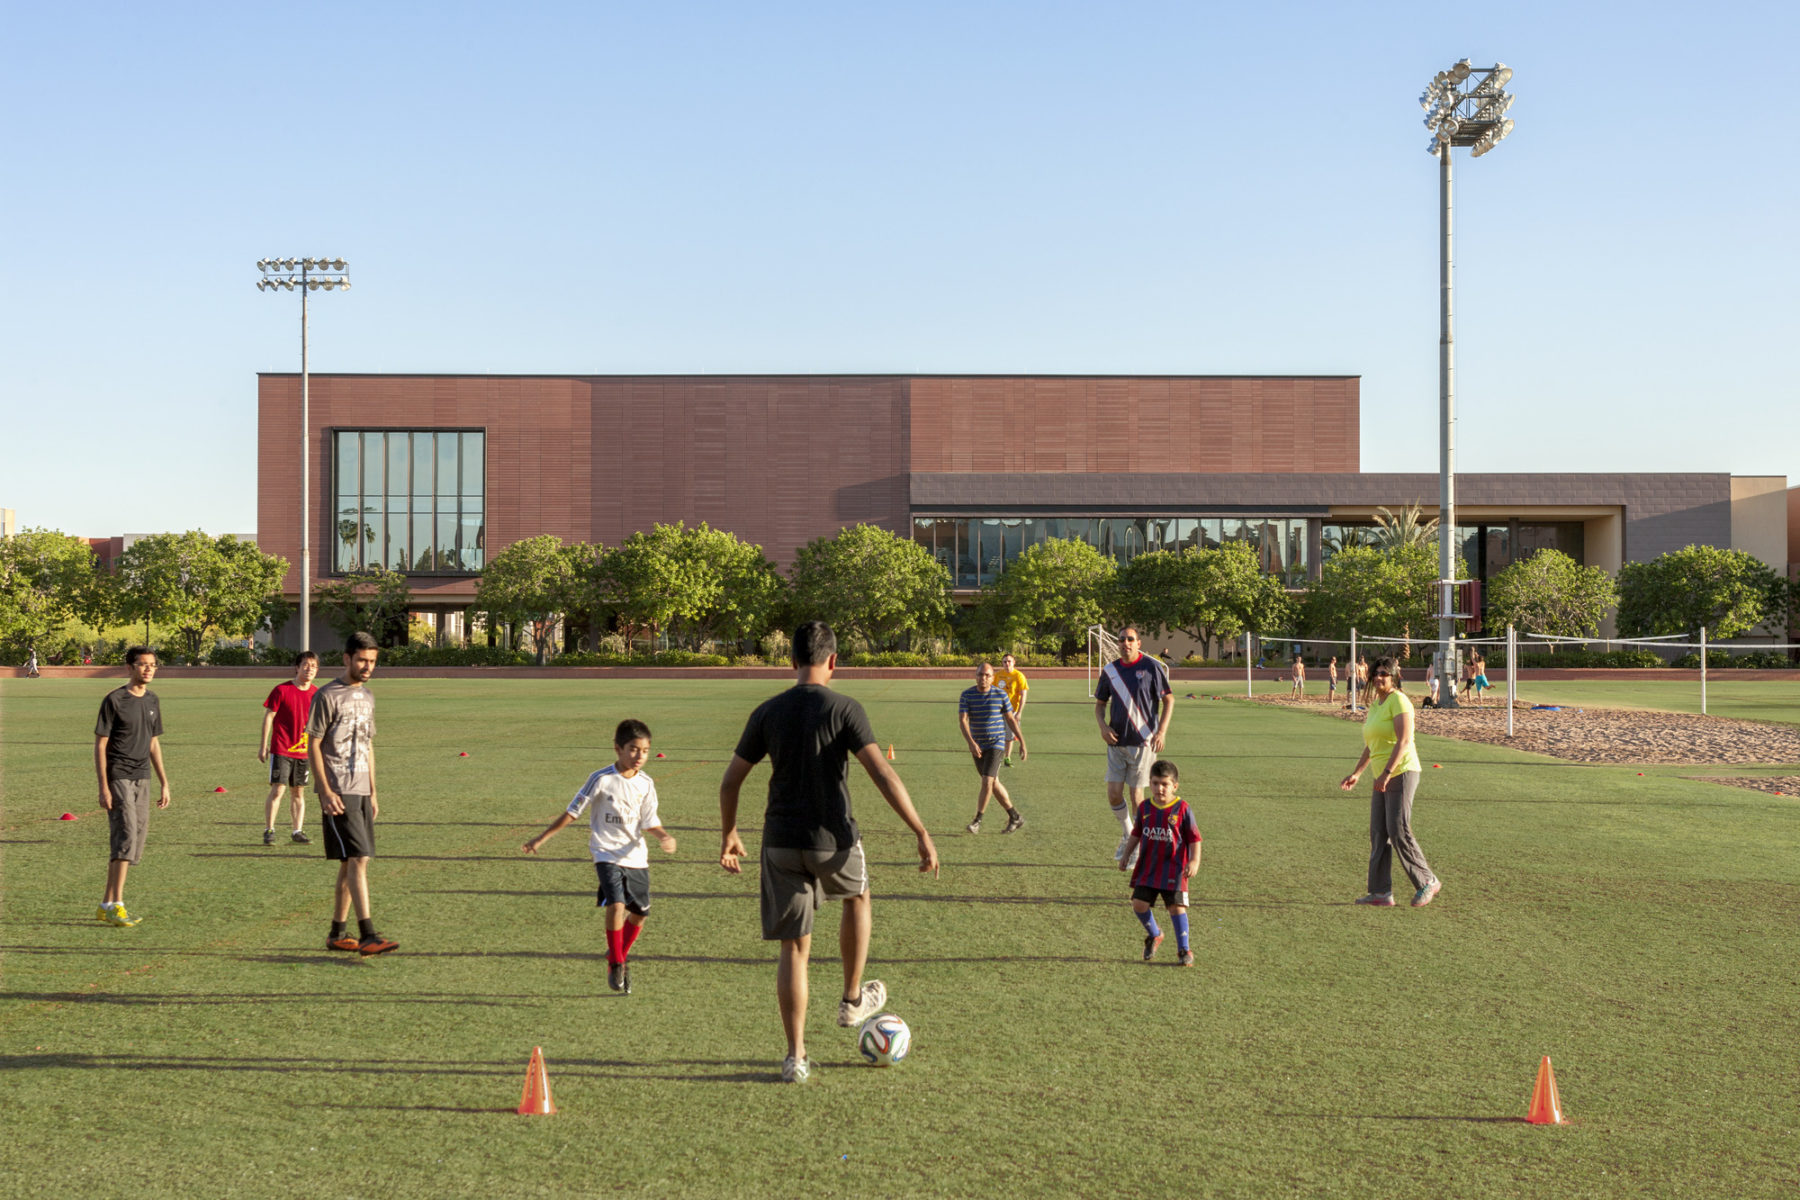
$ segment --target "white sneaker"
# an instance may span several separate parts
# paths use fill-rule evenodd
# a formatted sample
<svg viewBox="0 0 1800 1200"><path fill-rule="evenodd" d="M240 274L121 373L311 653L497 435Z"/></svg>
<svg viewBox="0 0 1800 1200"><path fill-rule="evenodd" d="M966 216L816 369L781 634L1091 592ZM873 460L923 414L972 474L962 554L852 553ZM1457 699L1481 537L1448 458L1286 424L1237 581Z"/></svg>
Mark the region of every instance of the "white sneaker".
<svg viewBox="0 0 1800 1200"><path fill-rule="evenodd" d="M786 1083L804 1083L810 1078L810 1061L805 1058L797 1059L791 1055L783 1059L781 1071L781 1082Z"/></svg>
<svg viewBox="0 0 1800 1200"><path fill-rule="evenodd" d="M887 1000L887 990L883 982L877 980L865 981L856 1002L841 1000L837 1024L842 1027L855 1027L868 1018L881 1011Z"/></svg>
<svg viewBox="0 0 1800 1200"><path fill-rule="evenodd" d="M1128 831L1123 835L1119 844L1115 851L1115 863L1124 857L1132 836L1132 831ZM1126 862L1128 868L1134 866L1137 859L1137 851L1134 850Z"/></svg>

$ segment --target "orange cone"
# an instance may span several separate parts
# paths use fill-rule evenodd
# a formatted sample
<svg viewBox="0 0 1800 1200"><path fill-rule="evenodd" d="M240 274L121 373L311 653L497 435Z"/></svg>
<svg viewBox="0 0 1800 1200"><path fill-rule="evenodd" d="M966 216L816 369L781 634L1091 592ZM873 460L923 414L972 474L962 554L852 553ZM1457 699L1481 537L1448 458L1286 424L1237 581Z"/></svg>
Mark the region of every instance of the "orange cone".
<svg viewBox="0 0 1800 1200"><path fill-rule="evenodd" d="M1550 1059L1547 1055L1542 1059L1527 1119L1530 1124L1561 1124L1566 1123L1561 1111L1559 1097Z"/></svg>
<svg viewBox="0 0 1800 1200"><path fill-rule="evenodd" d="M888 750L887 757L889 761L895 761L895 756L894 747L891 742Z"/></svg>
<svg viewBox="0 0 1800 1200"><path fill-rule="evenodd" d="M540 1047L534 1047L526 1076L520 1105L516 1111L520 1115L555 1115L557 1110L554 1104Z"/></svg>

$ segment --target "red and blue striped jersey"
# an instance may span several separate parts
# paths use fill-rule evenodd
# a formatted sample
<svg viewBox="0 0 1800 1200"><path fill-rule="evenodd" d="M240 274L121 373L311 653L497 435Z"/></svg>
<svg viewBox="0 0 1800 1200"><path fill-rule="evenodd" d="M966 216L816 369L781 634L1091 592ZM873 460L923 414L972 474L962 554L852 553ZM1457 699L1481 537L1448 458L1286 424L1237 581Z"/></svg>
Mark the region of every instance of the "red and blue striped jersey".
<svg viewBox="0 0 1800 1200"><path fill-rule="evenodd" d="M1202 838L1191 810L1178 796L1167 808L1160 807L1149 797L1139 803L1137 813L1137 835L1140 839L1139 858L1131 880L1133 887L1147 887L1168 891L1178 891L1186 886L1184 876L1189 863Z"/></svg>

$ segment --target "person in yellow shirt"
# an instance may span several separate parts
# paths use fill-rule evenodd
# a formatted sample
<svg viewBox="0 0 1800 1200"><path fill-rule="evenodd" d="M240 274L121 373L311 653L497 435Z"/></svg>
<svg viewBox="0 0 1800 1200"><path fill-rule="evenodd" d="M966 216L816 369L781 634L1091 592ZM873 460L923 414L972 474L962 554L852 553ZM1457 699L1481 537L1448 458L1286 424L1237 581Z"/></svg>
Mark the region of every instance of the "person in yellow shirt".
<svg viewBox="0 0 1800 1200"><path fill-rule="evenodd" d="M1397 659L1385 656L1373 662L1370 673L1371 698L1363 727L1364 750L1354 770L1339 783L1343 791L1353 790L1366 767L1379 756L1383 765L1373 784L1370 820L1371 853L1368 870L1368 893L1354 903L1378 907L1393 906L1391 867L1395 854L1416 889L1411 905L1418 908L1432 903L1442 885L1429 866L1411 828L1412 805L1421 774L1421 765L1414 742L1415 718L1413 705L1402 690Z"/></svg>
<svg viewBox="0 0 1800 1200"><path fill-rule="evenodd" d="M1023 711L1027 697L1028 683L1024 674L1018 670L1015 655L1008 653L1003 656L1001 669L995 672L994 681L1003 691L1012 705L1016 718L1022 724ZM1002 762L1003 766L1011 767L1010 745L1009 741Z"/></svg>

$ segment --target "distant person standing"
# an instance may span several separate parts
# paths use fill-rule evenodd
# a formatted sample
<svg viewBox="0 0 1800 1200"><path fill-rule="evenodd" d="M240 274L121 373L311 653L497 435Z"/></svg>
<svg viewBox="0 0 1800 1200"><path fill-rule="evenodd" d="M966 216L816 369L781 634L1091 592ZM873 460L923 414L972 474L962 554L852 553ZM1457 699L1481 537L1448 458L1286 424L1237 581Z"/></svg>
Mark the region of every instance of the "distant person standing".
<svg viewBox="0 0 1800 1200"><path fill-rule="evenodd" d="M1355 673L1353 698L1353 705L1359 704L1366 709L1369 701L1368 691L1369 687L1368 662L1366 656L1359 654L1355 666Z"/></svg>
<svg viewBox="0 0 1800 1200"><path fill-rule="evenodd" d="M263 845L275 844L275 819L283 790L290 791L291 841L302 845L311 842L303 830L305 807L305 788L309 780L307 725L316 691L313 682L318 670L318 656L308 649L296 657L294 678L276 686L265 700L258 759L269 766L270 791L266 799Z"/></svg>
<svg viewBox="0 0 1800 1200"><path fill-rule="evenodd" d="M1004 692L1013 709L1013 713L1021 728L1023 712L1028 695L1028 682L1025 675L1017 666L1017 660L1013 654L1007 653L1002 657L1000 669L996 671L994 681ZM1002 758L1002 765L1011 767L1010 742Z"/></svg>
<svg viewBox="0 0 1800 1200"><path fill-rule="evenodd" d="M25 666L25 673L27 678L37 678L41 676L37 652L34 645L28 648L28 657Z"/></svg>
<svg viewBox="0 0 1800 1200"><path fill-rule="evenodd" d="M1102 669L1095 693L1095 719L1108 750L1106 780L1108 804L1123 830L1114 861L1125 859L1133 830L1133 815L1150 781L1150 770L1163 748L1171 720L1174 700L1167 669L1158 658L1142 653L1140 636L1136 626L1126 626L1119 635L1120 656Z"/></svg>
<svg viewBox="0 0 1800 1200"><path fill-rule="evenodd" d="M171 803L170 786L159 743L163 729L159 697L147 689L159 665L154 652L143 646L133 646L125 654L131 682L107 694L101 704L95 730L95 759L100 805L108 814L110 856L105 891L95 919L116 926L135 926L141 919L130 916L122 899L128 868L140 861L146 840L150 806L149 774L153 769L161 785L156 807L166 809Z"/></svg>
<svg viewBox="0 0 1800 1200"><path fill-rule="evenodd" d="M373 926L366 868L375 848L374 824L379 814L373 741L376 731L373 696L365 685L377 666L378 646L373 636L359 631L347 639L343 675L318 689L312 703L307 729L310 763L322 811L321 823L327 860L338 862L333 914L326 948L375 956L398 948L398 944L383 937ZM350 908L355 907L360 936L353 939L346 934Z"/></svg>
<svg viewBox="0 0 1800 1200"><path fill-rule="evenodd" d="M1472 651L1469 668L1471 677L1470 682L1470 695L1473 703L1480 703L1482 693L1492 687L1487 675L1485 658L1479 650Z"/></svg>
<svg viewBox="0 0 1800 1200"><path fill-rule="evenodd" d="M1337 698L1339 679L1339 670L1337 656L1330 656L1328 667L1328 703L1335 703Z"/></svg>
<svg viewBox="0 0 1800 1200"><path fill-rule="evenodd" d="M1393 906L1391 867L1395 856L1416 888L1411 904L1416 907L1428 906L1441 890L1441 883L1430 868L1411 828L1413 802L1423 769L1415 745L1414 709L1402 688L1397 660L1386 656L1375 663L1370 682L1377 701L1369 707L1363 726L1364 749L1354 770L1339 783L1342 790L1352 791L1366 768L1375 760L1383 763L1373 783L1369 824L1371 848L1367 880L1368 892L1355 903L1378 907Z"/></svg>
<svg viewBox="0 0 1800 1200"><path fill-rule="evenodd" d="M1023 762L1028 753L1016 715L1006 694L995 683L995 673L990 663L982 662L977 669L975 686L964 690L959 699L959 728L972 755L980 780L975 817L966 827L968 833L978 835L984 813L990 798L997 799L1009 817L1002 834L1014 833L1024 825L1024 819L1012 802L1009 792L998 780L1000 762L1009 747L1008 732L1017 740Z"/></svg>
<svg viewBox="0 0 1800 1200"><path fill-rule="evenodd" d="M784 1083L804 1083L812 1073L805 1042L810 951L814 915L823 899L843 902L839 950L844 982L837 1024L852 1027L884 1008L888 993L882 981L861 981L872 933L871 891L860 832L851 813L846 764L854 755L891 808L916 836L920 872L937 872L938 854L900 779L883 756L861 704L829 688L837 663L836 636L827 624L813 620L796 629L790 643L797 685L764 702L751 714L720 785L721 868L736 875L747 852L737 827L741 786L757 762L769 757L772 766L760 856L762 938L781 942L777 976L778 1002L788 1048L780 1074Z"/></svg>
<svg viewBox="0 0 1800 1200"><path fill-rule="evenodd" d="M1300 655L1295 655L1292 660L1292 682L1291 697L1297 699L1303 699L1306 675L1304 660Z"/></svg>

